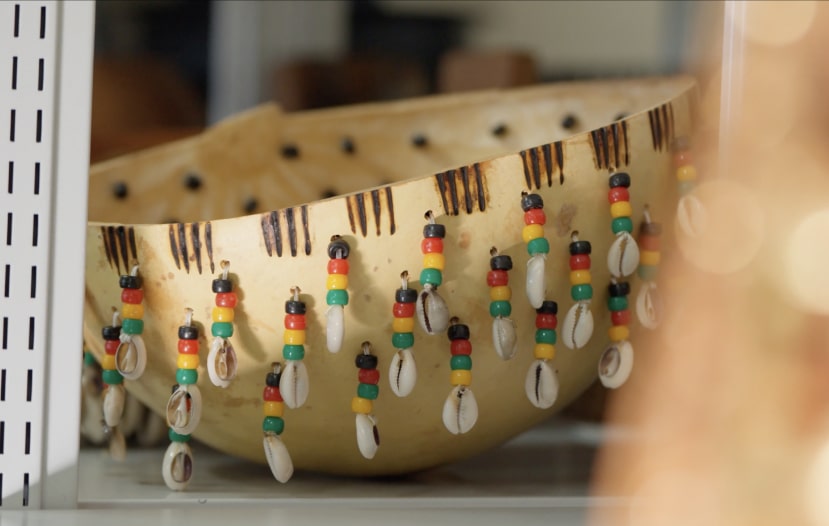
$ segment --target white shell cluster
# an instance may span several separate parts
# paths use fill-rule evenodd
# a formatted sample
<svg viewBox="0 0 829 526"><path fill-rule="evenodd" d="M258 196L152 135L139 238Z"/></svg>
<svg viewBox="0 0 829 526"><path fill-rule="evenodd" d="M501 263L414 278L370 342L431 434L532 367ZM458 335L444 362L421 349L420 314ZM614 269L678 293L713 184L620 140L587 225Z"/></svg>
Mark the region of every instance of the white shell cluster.
<svg viewBox="0 0 829 526"><path fill-rule="evenodd" d="M263 446L266 458L274 478L281 483L285 483L292 477L294 469L291 457L286 447L278 435L272 432L265 432L263 440Z"/></svg>
<svg viewBox="0 0 829 526"><path fill-rule="evenodd" d="M473 393L468 387L462 386L456 386L450 393L444 404L442 416L444 425L450 433L457 435L470 431L476 422L478 417L478 406Z"/></svg>
<svg viewBox="0 0 829 526"><path fill-rule="evenodd" d="M556 373L545 360L535 360L529 369L525 381L525 391L528 398L535 407L542 409L546 409L552 407L557 398L559 387L559 382Z"/></svg>
<svg viewBox="0 0 829 526"><path fill-rule="evenodd" d="M107 427L113 428L119 425L124 411L126 396L126 392L123 384L107 385L103 395L103 411L104 421Z"/></svg>
<svg viewBox="0 0 829 526"><path fill-rule="evenodd" d="M416 304L416 309L417 317L421 326L426 333L432 335L444 332L448 328L450 315L448 308L444 300L438 293L436 288L429 283L425 284Z"/></svg>
<svg viewBox="0 0 829 526"><path fill-rule="evenodd" d="M305 365L302 361L294 360L288 360L285 364L280 376L279 390L284 402L289 408L294 409L300 407L306 402L309 392L309 378L307 369Z"/></svg>
<svg viewBox="0 0 829 526"><path fill-rule="evenodd" d="M662 298L656 283L648 281L644 283L637 294L636 307L637 318L643 326L649 329L656 329L661 321L664 308Z"/></svg>
<svg viewBox="0 0 829 526"><path fill-rule="evenodd" d="M497 354L504 360L508 360L513 358L517 351L517 338L515 322L508 318L504 318L499 316L493 320L492 329L493 344Z"/></svg>
<svg viewBox="0 0 829 526"><path fill-rule="evenodd" d="M361 414L357 414L355 422L356 426L356 435L358 447L363 457L367 459L373 459L380 444L380 439L374 415Z"/></svg>
<svg viewBox="0 0 829 526"><path fill-rule="evenodd" d="M193 466L192 452L190 446L185 442L171 442L165 453L162 468L162 475L166 485L172 490L177 491L184 490L192 478Z"/></svg>
<svg viewBox="0 0 829 526"><path fill-rule="evenodd" d="M577 301L568 311L565 317L561 331L562 340L567 347L571 349L579 349L585 346L592 336L594 329L594 319L590 307L589 301Z"/></svg>
<svg viewBox="0 0 829 526"><path fill-rule="evenodd" d="M208 375L211 381L215 386L223 388L228 387L235 376L237 371L237 359L235 351L230 341L224 338L218 337L214 339L207 357L207 365Z"/></svg>
<svg viewBox="0 0 829 526"><path fill-rule="evenodd" d="M411 349L404 349L398 351L392 359L389 370L389 380L390 386L395 395L399 397L404 397L411 393L416 383L417 375L415 360Z"/></svg>
<svg viewBox="0 0 829 526"><path fill-rule="evenodd" d="M115 353L116 370L126 379L131 380L136 380L142 375L145 369L147 361L146 349L142 337L136 334L132 335L122 333L120 337L121 343Z"/></svg>
<svg viewBox="0 0 829 526"><path fill-rule="evenodd" d="M200 422L202 410L202 399L199 388L195 385L179 385L169 398L166 409L167 424L178 434L187 435L192 434Z"/></svg>
<svg viewBox="0 0 829 526"><path fill-rule="evenodd" d="M599 361L598 368L599 377L602 384L607 388L614 389L623 385L627 380L632 370L634 358L632 345L627 340L610 345L603 353Z"/></svg>
<svg viewBox="0 0 829 526"><path fill-rule="evenodd" d="M526 294L530 304L535 309L540 308L544 300L546 285L545 270L546 254L534 254L527 262L526 289Z"/></svg>
<svg viewBox="0 0 829 526"><path fill-rule="evenodd" d="M342 305L331 305L327 311L326 320L326 337L327 349L332 353L336 353L341 350L344 338L344 309Z"/></svg>
<svg viewBox="0 0 829 526"><path fill-rule="evenodd" d="M615 240L610 247L607 258L608 268L612 276L618 278L629 276L638 269L640 255L638 246L635 239L627 231L622 231L617 234Z"/></svg>

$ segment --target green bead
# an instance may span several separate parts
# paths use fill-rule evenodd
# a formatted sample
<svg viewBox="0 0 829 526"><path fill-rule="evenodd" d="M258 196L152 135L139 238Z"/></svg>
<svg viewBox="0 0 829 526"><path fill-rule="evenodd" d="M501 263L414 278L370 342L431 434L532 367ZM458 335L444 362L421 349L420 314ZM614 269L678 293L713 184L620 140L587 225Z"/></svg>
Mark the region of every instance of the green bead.
<svg viewBox="0 0 829 526"><path fill-rule="evenodd" d="M332 289L327 292L326 297L326 303L329 305L347 305L349 301L348 291L343 289Z"/></svg>
<svg viewBox="0 0 829 526"><path fill-rule="evenodd" d="M195 369L178 369L176 373L176 380L178 384L185 385L196 384L198 380L198 371Z"/></svg>
<svg viewBox="0 0 829 526"><path fill-rule="evenodd" d="M612 296L608 298L608 309L611 311L620 311L624 310L628 308L628 300L626 296Z"/></svg>
<svg viewBox="0 0 829 526"><path fill-rule="evenodd" d="M287 345L287 344L283 346L282 352L284 360L291 360L298 361L303 359L305 353L303 345Z"/></svg>
<svg viewBox="0 0 829 526"><path fill-rule="evenodd" d="M211 327L211 332L214 337L228 338L232 336L234 331L233 322L214 322Z"/></svg>
<svg viewBox="0 0 829 526"><path fill-rule="evenodd" d="M571 287L571 296L574 301L590 300L593 296L593 290L592 285L588 284L579 284Z"/></svg>
<svg viewBox="0 0 829 526"><path fill-rule="evenodd" d="M109 385L115 385L123 383L123 376L116 370L102 370L102 378L103 382Z"/></svg>
<svg viewBox="0 0 829 526"><path fill-rule="evenodd" d="M678 192L680 196L684 196L690 193L694 190L695 186L695 181L678 181Z"/></svg>
<svg viewBox="0 0 829 526"><path fill-rule="evenodd" d="M379 392L379 385L360 383L357 389L357 396L365 399L372 400L377 399Z"/></svg>
<svg viewBox="0 0 829 526"><path fill-rule="evenodd" d="M88 366L93 366L97 363L95 358L92 354L91 352L87 351L85 352L84 353L84 364Z"/></svg>
<svg viewBox="0 0 829 526"><path fill-rule="evenodd" d="M272 432L278 435L282 433L284 429L284 420L280 417L270 416L264 418L262 426L264 432Z"/></svg>
<svg viewBox="0 0 829 526"><path fill-rule="evenodd" d="M144 324L143 320L137 319L126 318L122 320L121 332L124 334L137 335L143 333Z"/></svg>
<svg viewBox="0 0 829 526"><path fill-rule="evenodd" d="M537 329L535 336L535 342L538 343L552 344L552 345L556 344L557 339L557 335L555 330L549 329Z"/></svg>
<svg viewBox="0 0 829 526"><path fill-rule="evenodd" d="M541 238L531 239L527 245L527 250L530 255L542 254L547 254L550 250L550 246L548 240L542 237Z"/></svg>
<svg viewBox="0 0 829 526"><path fill-rule="evenodd" d="M508 301L494 301L490 303L490 315L493 317L509 317L511 313L511 303Z"/></svg>
<svg viewBox="0 0 829 526"><path fill-rule="evenodd" d="M425 268L420 272L420 281L421 285L430 284L436 287L441 285L442 281L442 273L439 269Z"/></svg>
<svg viewBox="0 0 829 526"><path fill-rule="evenodd" d="M613 233L617 234L624 231L632 234L633 228L633 223L630 217L620 217L612 220L612 224L611 225Z"/></svg>
<svg viewBox="0 0 829 526"><path fill-rule="evenodd" d="M411 348L414 344L414 337L413 333L394 333L392 337L392 343L394 348L401 349L406 349Z"/></svg>
<svg viewBox="0 0 829 526"><path fill-rule="evenodd" d="M658 266L648 265L640 265L638 268L638 274L641 279L645 281L650 281L656 279L658 272Z"/></svg>
<svg viewBox="0 0 829 526"><path fill-rule="evenodd" d="M468 355L455 355L451 357L450 365L452 370L472 370L472 358Z"/></svg>
<svg viewBox="0 0 829 526"><path fill-rule="evenodd" d="M169 440L172 442L188 442L192 436L189 434L180 434L174 431L173 428L169 428L168 433Z"/></svg>

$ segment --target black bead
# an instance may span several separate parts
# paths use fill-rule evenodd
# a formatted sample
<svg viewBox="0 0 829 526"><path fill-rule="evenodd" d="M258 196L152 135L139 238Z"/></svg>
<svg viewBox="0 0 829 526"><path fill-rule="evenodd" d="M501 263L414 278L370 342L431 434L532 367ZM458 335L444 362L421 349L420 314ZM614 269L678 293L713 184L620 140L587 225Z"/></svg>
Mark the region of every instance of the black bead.
<svg viewBox="0 0 829 526"><path fill-rule="evenodd" d="M119 287L126 289L140 289L142 284L142 280L139 276L125 275L121 275L119 281Z"/></svg>
<svg viewBox="0 0 829 526"><path fill-rule="evenodd" d="M233 286L231 280L227 279L214 279L212 282L212 291L215 293L227 293L233 291Z"/></svg>
<svg viewBox="0 0 829 526"><path fill-rule="evenodd" d="M503 123L498 123L492 130L492 134L497 137L505 136L508 130L507 126Z"/></svg>
<svg viewBox="0 0 829 526"><path fill-rule="evenodd" d="M125 182L121 182L114 183L112 188L114 197L118 199L125 199L128 195L128 188Z"/></svg>
<svg viewBox="0 0 829 526"><path fill-rule="evenodd" d="M629 187L631 183L630 177L628 173L624 172L619 172L610 176L609 180L609 184L610 188L623 187Z"/></svg>
<svg viewBox="0 0 829 526"><path fill-rule="evenodd" d="M248 214L253 213L257 209L258 205L258 201L253 197L249 197L244 201L243 206L243 211Z"/></svg>
<svg viewBox="0 0 829 526"><path fill-rule="evenodd" d="M404 289L401 288L396 290L395 297L395 301L399 303L416 303L418 295L418 290L410 288Z"/></svg>
<svg viewBox="0 0 829 526"><path fill-rule="evenodd" d="M378 362L378 360L376 356L372 354L365 354L361 353L356 356L355 363L356 366L361 369L376 369Z"/></svg>
<svg viewBox="0 0 829 526"><path fill-rule="evenodd" d="M592 249L591 245L589 241L579 240L580 241L571 242L569 245L569 251L571 255L587 255L591 254Z"/></svg>
<svg viewBox="0 0 829 526"><path fill-rule="evenodd" d="M427 138L423 135L421 134L417 134L412 137L412 143L415 147L422 148L427 146L428 142Z"/></svg>
<svg viewBox="0 0 829 526"><path fill-rule="evenodd" d="M355 145L353 141L350 137L344 137L341 142L341 147L344 153L351 154L355 153L356 149Z"/></svg>
<svg viewBox="0 0 829 526"><path fill-rule="evenodd" d="M184 178L183 183L186 188L190 190L195 191L199 189L202 185L202 180L198 175L193 173L188 173Z"/></svg>
<svg viewBox="0 0 829 526"><path fill-rule="evenodd" d="M350 246L343 238L338 238L330 242L327 250L329 258L334 259L345 259L349 257L350 251Z"/></svg>
<svg viewBox="0 0 829 526"><path fill-rule="evenodd" d="M281 373L270 372L266 376L266 385L270 387L279 387L281 377Z"/></svg>
<svg viewBox="0 0 829 526"><path fill-rule="evenodd" d="M619 296L627 296L630 292L630 284L627 282L618 282L616 283L611 283L608 287L608 291L610 295L614 297Z"/></svg>
<svg viewBox="0 0 829 526"><path fill-rule="evenodd" d="M556 302L551 300L546 300L548 301L543 301L541 307L535 310L539 314L551 314L556 315L558 312L558 307Z"/></svg>
<svg viewBox="0 0 829 526"><path fill-rule="evenodd" d="M121 327L117 326L106 326L102 328L102 336L104 340L118 340L120 337Z"/></svg>
<svg viewBox="0 0 829 526"><path fill-rule="evenodd" d="M540 209L544 207L543 200L540 195L536 194L523 194L521 200L521 207L525 212L531 209Z"/></svg>
<svg viewBox="0 0 829 526"><path fill-rule="evenodd" d="M178 330L178 335L179 339L184 340L197 340L199 335L197 327L193 326L180 326Z"/></svg>
<svg viewBox="0 0 829 526"><path fill-rule="evenodd" d="M499 255L491 257L490 264L491 270L503 270L507 271L513 269L513 263L511 257L507 255Z"/></svg>
<svg viewBox="0 0 829 526"><path fill-rule="evenodd" d="M297 146L293 144L287 144L282 146L281 153L284 158L289 159L293 159L298 158L300 154L299 150Z"/></svg>
<svg viewBox="0 0 829 526"><path fill-rule="evenodd" d="M306 306L304 302L300 301L292 300L288 300L285 304L285 313L290 314L302 315L306 313Z"/></svg>
<svg viewBox="0 0 829 526"><path fill-rule="evenodd" d="M561 122L561 126L565 129L569 130L575 127L577 123L577 120L575 116L570 113L563 118Z"/></svg>
<svg viewBox="0 0 829 526"><path fill-rule="evenodd" d="M654 236L660 236L662 232L661 223L653 223L643 222L640 226L640 234L643 235Z"/></svg>
<svg viewBox="0 0 829 526"><path fill-rule="evenodd" d="M446 233L445 226L441 224L434 223L430 223L425 225L423 229L423 236L426 238L444 238Z"/></svg>
<svg viewBox="0 0 829 526"><path fill-rule="evenodd" d="M464 339L468 340L470 338L470 334L469 327L464 324L454 324L449 327L447 332L450 340L457 340Z"/></svg>

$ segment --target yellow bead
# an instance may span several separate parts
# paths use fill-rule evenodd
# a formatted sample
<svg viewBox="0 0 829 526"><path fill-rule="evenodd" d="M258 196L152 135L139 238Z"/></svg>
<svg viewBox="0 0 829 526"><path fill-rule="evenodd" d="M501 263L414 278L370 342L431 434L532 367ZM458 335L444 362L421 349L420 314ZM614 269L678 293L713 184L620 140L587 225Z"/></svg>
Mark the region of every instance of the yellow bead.
<svg viewBox="0 0 829 526"><path fill-rule="evenodd" d="M676 176L677 180L682 181L691 181L696 180L697 176L695 168L693 165L685 165L678 168L676 172Z"/></svg>
<svg viewBox="0 0 829 526"><path fill-rule="evenodd" d="M536 343L534 349L534 358L541 360L550 360L554 359L555 355L555 347L553 344L541 343Z"/></svg>
<svg viewBox="0 0 829 526"><path fill-rule="evenodd" d="M227 307L214 307L212 311L212 321L217 322L234 322L234 309Z"/></svg>
<svg viewBox="0 0 829 526"><path fill-rule="evenodd" d="M570 281L572 285L590 284L592 279L591 274L589 270L576 270L570 272Z"/></svg>
<svg viewBox="0 0 829 526"><path fill-rule="evenodd" d="M348 286L348 274L329 274L326 281L326 286L327 290L345 290Z"/></svg>
<svg viewBox="0 0 829 526"><path fill-rule="evenodd" d="M414 328L414 317L405 317L403 318L394 318L392 326L393 332L398 333L409 333L413 332Z"/></svg>
<svg viewBox="0 0 829 526"><path fill-rule="evenodd" d="M301 330L285 329L284 336L283 340L285 344L290 345L301 345L305 344L306 338L306 330Z"/></svg>
<svg viewBox="0 0 829 526"><path fill-rule="evenodd" d="M279 401L266 401L263 405L263 415L266 416L278 417L282 417L284 412L284 406L283 402Z"/></svg>
<svg viewBox="0 0 829 526"><path fill-rule="evenodd" d="M640 264L642 265L655 266L659 264L661 260L661 256L660 252L656 251L644 251L640 251Z"/></svg>
<svg viewBox="0 0 829 526"><path fill-rule="evenodd" d="M508 286L495 286L490 288L490 297L491 301L509 301L511 298L511 288Z"/></svg>
<svg viewBox="0 0 829 526"><path fill-rule="evenodd" d="M611 326L608 332L611 341L616 342L624 341L629 339L629 330L628 326L624 325L618 325L614 326Z"/></svg>
<svg viewBox="0 0 829 526"><path fill-rule="evenodd" d="M122 319L137 319L139 320L143 318L144 310L143 304L135 304L123 303L121 311L121 315Z"/></svg>
<svg viewBox="0 0 829 526"><path fill-rule="evenodd" d="M544 230L542 225L538 224L531 224L523 227L522 232L522 237L524 242L527 243L534 239L540 238L544 236Z"/></svg>
<svg viewBox="0 0 829 526"><path fill-rule="evenodd" d="M470 386L472 378L471 375L471 371L459 369L460 370L453 370L451 373L450 381L452 385L456 385Z"/></svg>
<svg viewBox="0 0 829 526"><path fill-rule="evenodd" d="M423 268L428 268L440 270L444 270L445 266L445 256L441 253L434 252L424 254L423 259Z"/></svg>
<svg viewBox="0 0 829 526"><path fill-rule="evenodd" d="M371 400L359 397L353 397L351 405L352 411L355 413L364 414L368 414L372 413L373 405Z"/></svg>
<svg viewBox="0 0 829 526"><path fill-rule="evenodd" d="M102 369L107 370L112 370L116 369L116 363L114 354L105 354L100 362Z"/></svg>
<svg viewBox="0 0 829 526"><path fill-rule="evenodd" d="M612 204L611 203L610 210L612 218L628 217L632 217L632 207L629 201L619 201Z"/></svg>
<svg viewBox="0 0 829 526"><path fill-rule="evenodd" d="M177 360L177 367L180 369L194 369L198 368L199 364L199 356L196 354L183 354L179 353Z"/></svg>

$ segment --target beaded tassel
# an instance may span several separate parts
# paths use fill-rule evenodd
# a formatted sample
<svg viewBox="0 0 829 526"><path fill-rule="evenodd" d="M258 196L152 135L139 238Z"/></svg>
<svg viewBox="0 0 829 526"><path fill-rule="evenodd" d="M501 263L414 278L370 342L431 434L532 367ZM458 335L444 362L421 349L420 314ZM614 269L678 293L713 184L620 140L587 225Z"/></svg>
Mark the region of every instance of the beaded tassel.
<svg viewBox="0 0 829 526"><path fill-rule="evenodd" d="M446 232L444 225L435 223L434 215L430 209L425 216L428 222L424 227L423 232L424 239L421 244L421 249L424 255L423 260L423 268L420 275L420 282L423 288L416 306L417 315L421 326L427 334L436 334L446 330L449 320L449 312L445 302L436 291L442 282L442 273L445 267L444 246L443 240Z"/></svg>
<svg viewBox="0 0 829 526"><path fill-rule="evenodd" d="M509 278L508 271L514 267L509 255L499 255L496 247L491 248L490 270L487 274L487 283L490 288L490 314L493 318L492 332L493 344L497 354L504 360L508 360L514 357L517 350L517 339L515 323L511 319L511 289L509 285Z"/></svg>
<svg viewBox="0 0 829 526"><path fill-rule="evenodd" d="M594 321L590 306L591 300L593 296L592 279L590 271L591 263L590 255L592 250L591 244L587 241L579 240L578 232L574 231L571 235L571 242L569 246L570 259L569 260L571 289L571 297L575 303L569 310L564 321L562 334L565 345L571 349L579 349L585 346L592 336L594 328Z"/></svg>
<svg viewBox="0 0 829 526"><path fill-rule="evenodd" d="M674 156L673 161L679 197L677 208L677 223L683 233L688 236L694 237L700 233L705 221L705 208L693 192L696 186L697 174L687 139L676 139L674 146Z"/></svg>
<svg viewBox="0 0 829 526"><path fill-rule="evenodd" d="M274 362L272 371L267 374L265 381L266 385L263 392L263 413L264 417L262 427L264 435L263 446L269 466L274 477L280 482L285 483L290 479L293 473L293 464L288 451L280 437L284 429L284 411L283 398L279 387L281 382L282 368L280 363Z"/></svg>
<svg viewBox="0 0 829 526"><path fill-rule="evenodd" d="M228 278L229 266L229 261L221 261L222 272L221 277L212 281L212 291L216 294L215 301L215 306L212 310L212 318L211 333L214 338L208 355L207 364L208 374L212 383L218 387L227 388L236 375L237 369L237 358L234 348L229 339L233 335L235 314L234 309L238 301L238 297L234 291L232 281Z"/></svg>
<svg viewBox="0 0 829 526"><path fill-rule="evenodd" d="M608 198L612 220L611 225L612 231L616 238L609 251L607 261L610 273L613 277L620 278L631 275L637 268L639 261L639 250L635 240L632 236L633 224L631 219L632 209L630 202L629 188L631 181L629 174L622 172L611 174L609 181L609 189Z"/></svg>
<svg viewBox="0 0 829 526"><path fill-rule="evenodd" d="M524 215L524 226L522 232L523 241L527 244L527 250L530 258L527 264L526 293L529 301L533 308L538 309L543 303L546 288L545 267L546 257L550 250L549 242L544 236L544 225L546 221L546 216L543 210L543 199L537 194L522 192L521 205Z"/></svg>
<svg viewBox="0 0 829 526"><path fill-rule="evenodd" d="M172 490L184 490L192 477L193 457L188 443L201 418L202 402L200 391L197 386L199 358L199 330L192 323L193 310L188 308L185 312L185 323L178 328L178 349L176 381L167 404L166 413L171 443L165 454L162 469L162 474L166 485Z"/></svg>
<svg viewBox="0 0 829 526"><path fill-rule="evenodd" d="M528 371L525 382L525 391L528 398L533 405L541 409L546 409L553 406L557 398L559 387L559 383L556 372L550 364L555 357L555 349L558 305L555 301L544 301L537 311L535 323L536 327L534 355L535 360Z"/></svg>
<svg viewBox="0 0 829 526"><path fill-rule="evenodd" d="M414 321L415 307L418 297L417 289L408 288L408 272L404 270L401 274L401 287L395 291L395 301L392 311L394 318L392 324L393 333L392 338L392 345L397 351L392 360L389 371L389 380L392 391L399 397L404 397L411 393L415 385L417 377L416 365L412 351L414 340Z"/></svg>
<svg viewBox="0 0 829 526"><path fill-rule="evenodd" d="M478 407L473 393L469 386L471 382L471 371L472 365L471 354L472 350L469 327L458 323L458 319L453 317L448 328L448 335L450 342L451 359L450 363L451 369L450 382L454 387L445 401L442 416L445 427L453 434L462 434L471 430L478 418Z"/></svg>
<svg viewBox="0 0 829 526"><path fill-rule="evenodd" d="M601 356L598 368L600 380L605 387L614 389L623 385L631 373L633 365L633 349L629 341L629 325L631 317L627 296L630 292L630 285L626 282L618 282L613 278L611 283L608 287L609 294L608 307L611 313L611 319L612 325L609 330L609 337L612 343Z"/></svg>
<svg viewBox="0 0 829 526"><path fill-rule="evenodd" d="M360 353L356 356L355 363L358 369L358 382L357 395L352 400L351 404L352 410L356 415L356 435L358 447L362 455L367 459L374 458L380 443L379 433L376 424L376 419L373 413L373 401L377 399L379 392L379 372L377 368L378 360L376 356L371 353L371 343L367 341L362 344Z"/></svg>
<svg viewBox="0 0 829 526"><path fill-rule="evenodd" d="M326 282L327 293L325 302L330 306L327 312L326 341L329 352L336 353L341 349L344 337L344 307L348 304L349 296L347 291L349 266L348 259L350 248L347 242L336 234L331 239L328 249L329 260L327 269L328 275Z"/></svg>
<svg viewBox="0 0 829 526"><path fill-rule="evenodd" d="M649 329L655 329L661 320L663 308L661 296L655 280L656 278L661 258L660 247L661 224L652 222L649 210L646 205L644 212L644 220L640 225L638 244L640 248L640 257L638 273L643 282L637 295L636 308L637 317L642 325Z"/></svg>
<svg viewBox="0 0 829 526"><path fill-rule="evenodd" d="M105 432L109 437L109 450L112 457L122 461L126 453L126 443L123 435L118 428L123 414L126 398L126 393L123 384L123 377L116 367L116 354L121 345L121 328L119 322L119 313L115 311L112 318L112 325L103 327L102 334L105 344L104 348L105 352L101 364L104 388L101 396L105 428Z"/></svg>
<svg viewBox="0 0 829 526"><path fill-rule="evenodd" d="M284 320L285 331L283 337L284 344L282 354L286 362L281 374L279 389L285 403L288 407L294 409L304 405L309 392L309 379L307 369L303 361L305 353L304 345L306 340L306 304L299 300L301 291L298 286L291 289L293 299L286 301L285 308L286 314Z"/></svg>
<svg viewBox="0 0 829 526"><path fill-rule="evenodd" d="M122 322L120 334L121 343L115 353L114 357L115 367L122 377L129 380L138 379L143 373L146 366L147 358L145 345L141 336L144 327L143 316L144 312L143 299L142 281L138 274L139 267L136 263L128 275L122 275L118 283L122 289L121 297L122 303L121 314Z"/></svg>

